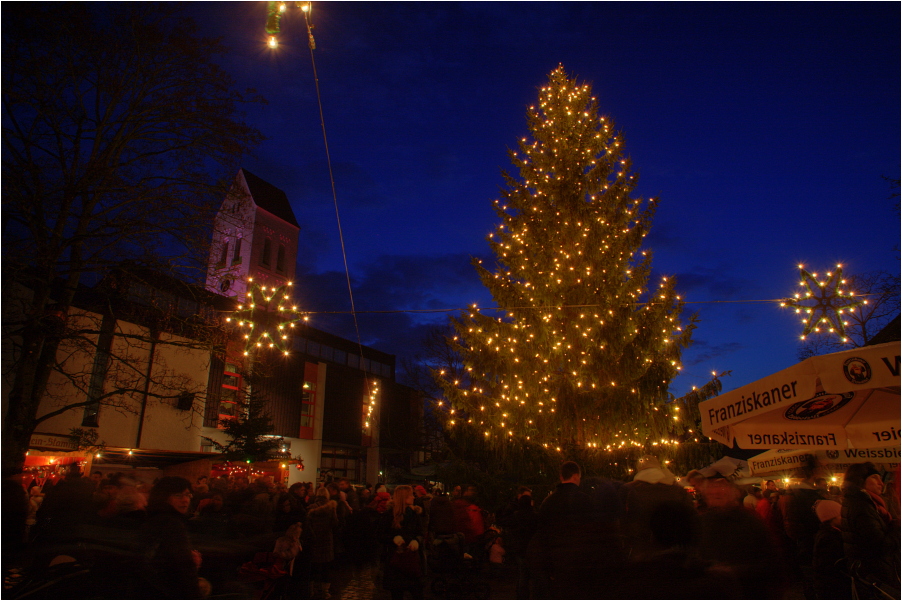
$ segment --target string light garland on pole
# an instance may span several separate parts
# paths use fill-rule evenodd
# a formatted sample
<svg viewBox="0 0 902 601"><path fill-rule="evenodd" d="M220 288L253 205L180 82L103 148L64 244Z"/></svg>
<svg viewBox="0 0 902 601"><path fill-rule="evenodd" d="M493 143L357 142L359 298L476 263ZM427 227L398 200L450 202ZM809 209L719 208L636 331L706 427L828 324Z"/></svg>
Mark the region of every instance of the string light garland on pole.
<svg viewBox="0 0 902 601"><path fill-rule="evenodd" d="M308 43L315 86L328 171L335 210L341 251L344 265L352 316L360 354L363 358L363 349L348 262L338 205L338 201L332 164L327 135L321 94L314 53L316 43L313 35L312 10L312 1L294 3L303 13L308 36ZM268 46L275 50L278 46L276 35L280 32L281 16L287 11L288 4L284 2L269 2L265 29L269 37ZM378 385L372 385L369 379L365 379L366 392L363 401L367 409L363 429L365 433L369 431L372 423L378 418L374 412L378 395Z"/></svg>
<svg viewBox="0 0 902 601"><path fill-rule="evenodd" d="M844 320L843 313L848 313L856 307L867 303L866 299L857 296L846 287L847 283L843 278L842 265L838 264L835 270L826 273L826 279L820 279L817 273L810 273L804 269L804 265L799 265L800 285L804 291L782 301L781 306L794 308L797 314L802 314L804 328L801 338L803 340L812 333L818 334L822 333L835 334L844 342L849 341L844 332L848 322Z"/></svg>
<svg viewBox="0 0 902 601"><path fill-rule="evenodd" d="M288 9L289 3L280 1L278 2L269 1L267 4L267 17L265 25L265 30L268 37L267 44L270 48L274 49L278 47L278 41L277 37L281 30L281 19ZM304 12L306 17L312 9L312 2L294 2L293 4ZM307 18L308 44L311 49L315 49L315 43L312 32L312 26Z"/></svg>
<svg viewBox="0 0 902 601"><path fill-rule="evenodd" d="M308 316L298 310L297 306L293 304L289 292L294 283L288 282L278 287L255 284L252 278L248 278L248 290L244 299L233 313L225 318L226 322L238 328L244 341L244 357L264 351L276 351L286 356L290 354L291 336L297 324L308 320Z"/></svg>

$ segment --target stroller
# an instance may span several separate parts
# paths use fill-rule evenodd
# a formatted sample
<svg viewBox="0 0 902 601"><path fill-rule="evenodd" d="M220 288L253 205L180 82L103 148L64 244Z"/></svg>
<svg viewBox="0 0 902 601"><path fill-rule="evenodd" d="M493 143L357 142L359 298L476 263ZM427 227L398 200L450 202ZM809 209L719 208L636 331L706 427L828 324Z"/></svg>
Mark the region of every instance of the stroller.
<svg viewBox="0 0 902 601"><path fill-rule="evenodd" d="M487 555L486 534L471 546L472 554L467 552L463 534L457 533L452 535L437 535L430 541L427 564L432 577L430 589L434 598L439 599L489 599L491 592L490 584L481 574L483 565ZM491 540L498 534L493 533Z"/></svg>
<svg viewBox="0 0 902 601"><path fill-rule="evenodd" d="M255 583L259 588L257 599L269 599L277 596L279 585L289 576L289 572L279 566L278 558L272 553L264 552L257 552L252 560L241 565L238 571L240 580L250 583Z"/></svg>
<svg viewBox="0 0 902 601"><path fill-rule="evenodd" d="M862 574L860 560L850 564L845 572L851 579L851 583L853 599L900 599L900 588L898 580L894 583L881 582L880 580L872 576Z"/></svg>

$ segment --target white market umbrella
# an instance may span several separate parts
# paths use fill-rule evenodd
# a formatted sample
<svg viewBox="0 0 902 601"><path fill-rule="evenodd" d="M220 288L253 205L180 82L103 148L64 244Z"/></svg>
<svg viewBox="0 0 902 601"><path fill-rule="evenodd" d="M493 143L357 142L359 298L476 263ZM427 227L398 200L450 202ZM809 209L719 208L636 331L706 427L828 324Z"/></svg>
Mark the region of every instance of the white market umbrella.
<svg viewBox="0 0 902 601"><path fill-rule="evenodd" d="M751 474L756 476L781 472L790 472L794 469L812 463L828 468L835 473L843 473L851 464L867 461L874 463L877 468L886 471L890 471L898 466L900 461L900 447L891 447L868 449L814 450L798 449L776 450L769 450L748 459L748 464Z"/></svg>
<svg viewBox="0 0 902 601"><path fill-rule="evenodd" d="M899 447L902 431L900 424L900 342L896 341L811 358L767 377L699 404L704 434L731 447L735 444L742 449L863 449Z"/></svg>
<svg viewBox="0 0 902 601"><path fill-rule="evenodd" d="M704 477L711 477L718 474L728 478L733 481L738 481L751 476L747 461L727 456L725 456L706 467L698 470Z"/></svg>

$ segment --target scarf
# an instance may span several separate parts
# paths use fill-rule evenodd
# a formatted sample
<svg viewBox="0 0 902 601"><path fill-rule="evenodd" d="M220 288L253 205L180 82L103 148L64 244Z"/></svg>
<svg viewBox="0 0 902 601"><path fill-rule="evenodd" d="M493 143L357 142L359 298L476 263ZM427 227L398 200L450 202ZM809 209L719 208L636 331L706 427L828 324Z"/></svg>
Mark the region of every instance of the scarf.
<svg viewBox="0 0 902 601"><path fill-rule="evenodd" d="M864 491L868 494L875 505L878 513L883 520L888 524L893 520L889 512L886 504L884 500L881 496L875 494L869 491Z"/></svg>

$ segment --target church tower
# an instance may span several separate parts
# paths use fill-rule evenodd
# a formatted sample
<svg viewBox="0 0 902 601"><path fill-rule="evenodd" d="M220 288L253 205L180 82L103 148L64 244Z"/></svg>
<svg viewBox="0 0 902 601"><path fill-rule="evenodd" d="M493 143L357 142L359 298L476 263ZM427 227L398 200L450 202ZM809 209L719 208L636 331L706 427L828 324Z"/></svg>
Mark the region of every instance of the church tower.
<svg viewBox="0 0 902 601"><path fill-rule="evenodd" d="M231 298L246 296L249 278L259 285L278 287L294 280L298 245L299 226L285 192L244 169L240 169L232 187L215 217L211 253L207 268L206 289Z"/></svg>

